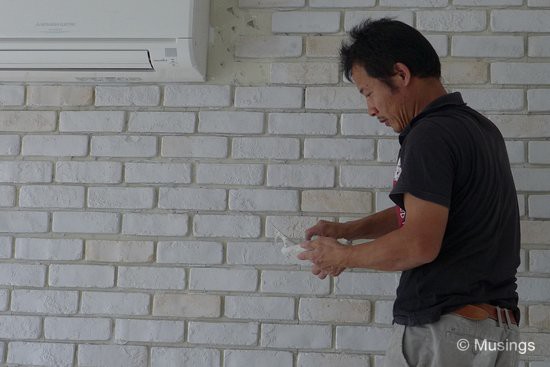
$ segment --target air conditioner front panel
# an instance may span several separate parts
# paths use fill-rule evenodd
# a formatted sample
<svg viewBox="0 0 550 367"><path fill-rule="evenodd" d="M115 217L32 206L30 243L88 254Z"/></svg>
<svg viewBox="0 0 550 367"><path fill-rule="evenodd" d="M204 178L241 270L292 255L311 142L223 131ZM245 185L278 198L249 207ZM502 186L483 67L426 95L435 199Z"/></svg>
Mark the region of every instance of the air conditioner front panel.
<svg viewBox="0 0 550 367"><path fill-rule="evenodd" d="M134 0L1 0L2 10L0 14L0 34L3 39L14 38L120 38L187 38L192 36L192 29L195 0L156 0L152 1Z"/></svg>

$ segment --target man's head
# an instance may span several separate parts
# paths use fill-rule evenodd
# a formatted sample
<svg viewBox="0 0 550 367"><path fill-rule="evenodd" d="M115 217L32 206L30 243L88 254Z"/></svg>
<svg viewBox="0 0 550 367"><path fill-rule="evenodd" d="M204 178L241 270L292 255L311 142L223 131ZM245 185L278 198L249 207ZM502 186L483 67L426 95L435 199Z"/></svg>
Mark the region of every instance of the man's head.
<svg viewBox="0 0 550 367"><path fill-rule="evenodd" d="M414 28L398 21L385 18L378 20L367 20L355 27L349 32L350 43L343 45L340 51L341 61L346 77L354 82L360 91L367 99L368 112L399 133L408 123L430 100L432 95L440 94L442 88L439 81L441 74L441 67L438 55L424 36ZM423 98L420 93L431 97Z"/></svg>

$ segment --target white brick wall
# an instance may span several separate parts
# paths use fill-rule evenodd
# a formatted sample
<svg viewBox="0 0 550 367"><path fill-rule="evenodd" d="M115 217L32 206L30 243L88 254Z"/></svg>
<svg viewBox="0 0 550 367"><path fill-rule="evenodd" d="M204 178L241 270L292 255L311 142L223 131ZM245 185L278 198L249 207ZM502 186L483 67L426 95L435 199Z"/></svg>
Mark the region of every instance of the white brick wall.
<svg viewBox="0 0 550 367"><path fill-rule="evenodd" d="M393 17L419 28L442 58L442 78L448 91L460 91L469 105L480 110L496 123L504 136L516 183L522 221L522 262L518 282L524 335L538 341L536 353L521 357L521 367L543 367L547 358L549 283L550 183L550 12L547 0L237 0L233 2L211 1L209 64L206 83L75 85L0 84L0 325L0 365L168 367L182 365L213 367L261 366L294 367L379 367L391 333L392 306L399 273L347 271L335 279L320 280L309 272L309 263L285 257L273 240L273 225L300 242L305 230L321 219L347 221L394 205L388 198L399 144L395 133L366 113L366 102L339 67L339 48L346 31L366 18Z"/></svg>

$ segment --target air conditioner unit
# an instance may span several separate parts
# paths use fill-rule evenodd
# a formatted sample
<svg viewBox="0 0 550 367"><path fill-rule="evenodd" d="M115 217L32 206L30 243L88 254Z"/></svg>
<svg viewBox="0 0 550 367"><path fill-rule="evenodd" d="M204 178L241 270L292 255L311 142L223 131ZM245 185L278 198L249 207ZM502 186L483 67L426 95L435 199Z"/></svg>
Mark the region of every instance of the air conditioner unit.
<svg viewBox="0 0 550 367"><path fill-rule="evenodd" d="M0 81L49 82L161 82L204 81L206 73L206 60L209 24L209 0L0 0Z"/></svg>

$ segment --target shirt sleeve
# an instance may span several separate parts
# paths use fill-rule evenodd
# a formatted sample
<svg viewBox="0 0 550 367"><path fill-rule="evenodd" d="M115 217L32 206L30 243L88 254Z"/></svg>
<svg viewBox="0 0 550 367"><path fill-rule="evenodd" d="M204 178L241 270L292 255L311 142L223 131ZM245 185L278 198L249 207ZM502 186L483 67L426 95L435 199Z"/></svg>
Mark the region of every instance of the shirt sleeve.
<svg viewBox="0 0 550 367"><path fill-rule="evenodd" d="M404 209L404 194L409 193L418 198L445 206L450 208L453 182L455 173L453 156L449 142L438 130L434 125L431 130L426 123L416 127L405 140L400 152L401 173L390 195L390 199L400 207Z"/></svg>

